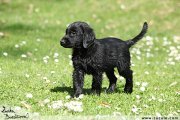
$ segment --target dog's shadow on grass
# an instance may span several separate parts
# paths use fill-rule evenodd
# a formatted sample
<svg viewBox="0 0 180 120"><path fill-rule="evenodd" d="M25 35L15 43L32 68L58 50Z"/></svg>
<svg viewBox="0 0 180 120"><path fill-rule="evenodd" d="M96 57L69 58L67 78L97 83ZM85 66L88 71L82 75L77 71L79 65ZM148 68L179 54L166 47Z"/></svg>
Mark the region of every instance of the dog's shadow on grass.
<svg viewBox="0 0 180 120"><path fill-rule="evenodd" d="M72 96L74 92L72 87L68 87L65 86L61 87L55 87L49 90L52 92L63 92L61 93L65 92L69 92L67 93ZM92 93L91 89L83 88L83 94L87 95L91 95ZM106 93L107 88L105 87L102 88L102 93ZM113 92L116 93L122 93L122 91L118 89L117 89Z"/></svg>
<svg viewBox="0 0 180 120"><path fill-rule="evenodd" d="M55 87L49 90L52 92L60 92L65 93L63 92L68 92L68 94L72 95L73 93L73 88L64 86L62 87Z"/></svg>

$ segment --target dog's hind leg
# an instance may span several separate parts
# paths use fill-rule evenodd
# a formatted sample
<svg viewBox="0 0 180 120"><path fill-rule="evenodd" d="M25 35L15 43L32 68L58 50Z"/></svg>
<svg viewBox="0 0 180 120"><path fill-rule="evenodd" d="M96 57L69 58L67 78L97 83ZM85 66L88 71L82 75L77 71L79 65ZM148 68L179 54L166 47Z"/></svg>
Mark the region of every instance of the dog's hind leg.
<svg viewBox="0 0 180 120"><path fill-rule="evenodd" d="M118 70L119 74L125 78L126 80L124 91L126 93L132 93L133 89L133 76L132 75L133 71L129 68L126 69L122 71L121 72L119 67Z"/></svg>
<svg viewBox="0 0 180 120"><path fill-rule="evenodd" d="M116 77L114 74L114 69L107 71L106 74L108 78L110 83L109 84L109 88L107 89L107 93L111 93L114 92L114 91L116 87L117 78Z"/></svg>
<svg viewBox="0 0 180 120"><path fill-rule="evenodd" d="M131 56L127 55L123 57L120 57L117 64L117 68L120 75L123 76L126 80L126 82L124 90L125 93L132 93L133 89L133 75L132 74L133 72L130 68L130 57Z"/></svg>

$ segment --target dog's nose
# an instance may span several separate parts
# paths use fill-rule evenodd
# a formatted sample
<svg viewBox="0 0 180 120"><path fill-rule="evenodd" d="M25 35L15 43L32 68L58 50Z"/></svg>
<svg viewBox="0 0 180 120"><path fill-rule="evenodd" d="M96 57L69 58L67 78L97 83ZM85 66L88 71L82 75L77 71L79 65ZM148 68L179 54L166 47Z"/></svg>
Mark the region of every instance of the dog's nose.
<svg viewBox="0 0 180 120"><path fill-rule="evenodd" d="M65 40L63 38L60 43L62 45L64 45L65 44Z"/></svg>

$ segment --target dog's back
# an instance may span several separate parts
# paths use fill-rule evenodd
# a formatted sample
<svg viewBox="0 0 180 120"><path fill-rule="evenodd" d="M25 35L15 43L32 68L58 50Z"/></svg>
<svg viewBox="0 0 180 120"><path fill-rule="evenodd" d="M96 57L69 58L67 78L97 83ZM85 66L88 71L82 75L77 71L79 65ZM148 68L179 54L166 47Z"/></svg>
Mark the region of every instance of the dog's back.
<svg viewBox="0 0 180 120"><path fill-rule="evenodd" d="M121 58L125 58L127 62L131 63L130 62L130 57L129 48L125 41L118 39L119 38L107 37L109 38L105 38L97 40L96 39L96 44L98 44L97 49L100 49L101 55L99 55L100 58L101 56L103 60L103 64L105 64L107 70L104 71L108 71L108 69L111 69L117 66L118 62Z"/></svg>

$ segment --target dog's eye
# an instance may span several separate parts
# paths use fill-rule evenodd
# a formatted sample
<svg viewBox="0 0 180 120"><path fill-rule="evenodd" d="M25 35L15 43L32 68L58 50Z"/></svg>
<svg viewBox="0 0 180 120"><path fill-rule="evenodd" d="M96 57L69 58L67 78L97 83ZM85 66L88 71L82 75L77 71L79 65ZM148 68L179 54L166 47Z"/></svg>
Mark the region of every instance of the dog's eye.
<svg viewBox="0 0 180 120"><path fill-rule="evenodd" d="M71 32L70 33L71 37L72 36L76 35L76 33L77 32L73 31Z"/></svg>

